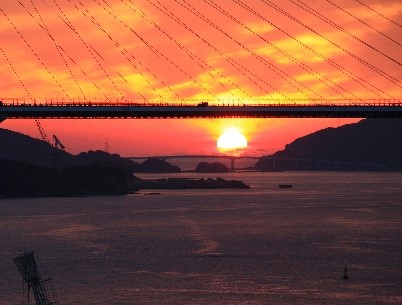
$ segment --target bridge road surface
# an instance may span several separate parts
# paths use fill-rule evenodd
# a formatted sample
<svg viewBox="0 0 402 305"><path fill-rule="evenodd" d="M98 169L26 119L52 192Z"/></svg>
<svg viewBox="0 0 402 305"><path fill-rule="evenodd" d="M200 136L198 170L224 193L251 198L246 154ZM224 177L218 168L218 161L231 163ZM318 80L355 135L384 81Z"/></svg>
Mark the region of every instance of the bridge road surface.
<svg viewBox="0 0 402 305"><path fill-rule="evenodd" d="M3 103L0 107L0 121L6 119L40 119L53 118L67 119L72 118L76 119L101 118L128 118L132 119L155 118L246 118L402 118L402 104L373 105L269 105L219 106L198 106L168 105L164 106L158 105L114 104L107 105L105 104L73 104L45 105L23 104L13 105Z"/></svg>

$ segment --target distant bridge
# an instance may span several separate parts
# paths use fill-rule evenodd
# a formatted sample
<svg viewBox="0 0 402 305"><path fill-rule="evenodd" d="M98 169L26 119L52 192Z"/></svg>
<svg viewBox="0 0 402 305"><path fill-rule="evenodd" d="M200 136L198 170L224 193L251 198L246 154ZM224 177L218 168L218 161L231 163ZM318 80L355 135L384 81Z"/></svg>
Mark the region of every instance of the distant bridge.
<svg viewBox="0 0 402 305"><path fill-rule="evenodd" d="M265 163L263 167L264 171L296 170L294 171L304 170L323 171L327 170L334 171L345 171L352 170L365 171L386 170L387 168L385 164L373 163L367 163L347 161L326 160L316 159L311 159L291 157L263 156L248 156L212 155L166 155L168 156L138 157L126 157L131 160L142 160L150 158L165 159L221 159L230 160L230 170L234 171L237 169L246 169L244 168L235 168L235 160L246 159L255 159L257 160L264 159Z"/></svg>
<svg viewBox="0 0 402 305"><path fill-rule="evenodd" d="M402 118L402 101L393 99L391 103L382 101L377 103L373 101L347 104L324 103L298 104L289 103L229 105L210 105L203 103L196 105L187 105L178 103L154 104L124 103L113 104L97 103L74 103L66 104L44 103L23 103L1 102L0 107L0 119L38 119L55 118L59 119L120 118L131 119L160 118L170 119L187 118Z"/></svg>
<svg viewBox="0 0 402 305"><path fill-rule="evenodd" d="M144 160L149 158L153 158L166 160L171 159L209 159L207 160L216 159L222 159L229 160L231 164L230 165L230 169L231 171L235 171L235 160L244 159L255 159L257 160L261 158L261 156L248 156L246 155L242 156L220 155L168 155L164 156L150 156L146 157L142 156L130 157L126 157L126 158L134 161L139 160Z"/></svg>

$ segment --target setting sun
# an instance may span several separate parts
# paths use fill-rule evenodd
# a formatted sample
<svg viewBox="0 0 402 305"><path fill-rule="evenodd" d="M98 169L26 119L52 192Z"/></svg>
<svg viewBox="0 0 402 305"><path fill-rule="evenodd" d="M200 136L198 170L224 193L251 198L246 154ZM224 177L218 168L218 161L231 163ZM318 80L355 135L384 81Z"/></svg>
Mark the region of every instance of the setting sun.
<svg viewBox="0 0 402 305"><path fill-rule="evenodd" d="M243 149L247 147L247 140L245 137L238 129L234 128L230 128L225 131L219 138L217 142L217 146L219 150L223 152L236 150Z"/></svg>

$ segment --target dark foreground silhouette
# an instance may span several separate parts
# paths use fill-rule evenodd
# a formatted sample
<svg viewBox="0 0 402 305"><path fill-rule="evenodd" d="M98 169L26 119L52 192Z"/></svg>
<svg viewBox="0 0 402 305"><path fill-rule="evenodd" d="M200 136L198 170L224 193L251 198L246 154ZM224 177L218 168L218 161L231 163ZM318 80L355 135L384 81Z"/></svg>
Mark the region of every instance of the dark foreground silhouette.
<svg viewBox="0 0 402 305"><path fill-rule="evenodd" d="M97 195L120 195L135 191L132 186L134 179L130 169L110 163L105 163L98 162L88 165L83 165L60 168L50 168L43 166L39 166L17 161L5 160L0 160L0 197L21 197L74 196Z"/></svg>
<svg viewBox="0 0 402 305"><path fill-rule="evenodd" d="M61 168L51 168L43 166L34 165L24 162L8 160L0 160L0 197L58 197L79 196L102 195L122 195L132 193L142 189L205 189L228 188L240 188L244 189L249 187L241 181L228 181L220 178L214 179L191 179L177 178L149 180L145 180L134 176L132 167L123 166L122 164L110 162L96 162L86 165L80 165Z"/></svg>
<svg viewBox="0 0 402 305"><path fill-rule="evenodd" d="M263 157L256 163L255 168L262 171L289 170L324 170L381 171L402 171L402 143L401 139L402 133L402 119L393 118L395 119L366 119L353 124L349 124L335 128L327 128L299 138L284 147L285 149L277 152L271 156Z"/></svg>

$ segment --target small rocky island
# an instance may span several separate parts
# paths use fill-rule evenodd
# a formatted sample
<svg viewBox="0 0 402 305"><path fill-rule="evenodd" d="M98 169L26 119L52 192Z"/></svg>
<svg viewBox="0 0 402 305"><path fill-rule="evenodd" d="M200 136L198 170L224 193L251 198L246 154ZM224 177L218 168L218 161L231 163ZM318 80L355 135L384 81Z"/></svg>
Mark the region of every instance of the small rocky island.
<svg viewBox="0 0 402 305"><path fill-rule="evenodd" d="M249 189L250 186L241 181L237 180L226 180L219 177L215 179L209 178L205 179L181 178L173 178L151 179L140 179L134 182L134 187L140 189L226 189L230 188L243 189Z"/></svg>
<svg viewBox="0 0 402 305"><path fill-rule="evenodd" d="M181 172L181 169L177 166L170 163L163 159L153 158L152 157L145 160L140 164L141 163L135 163L133 172L138 173L177 173Z"/></svg>
<svg viewBox="0 0 402 305"><path fill-rule="evenodd" d="M225 165L221 163L217 162L210 163L206 162L200 162L197 166L195 170L195 172L200 173L227 173L230 171L228 167Z"/></svg>

